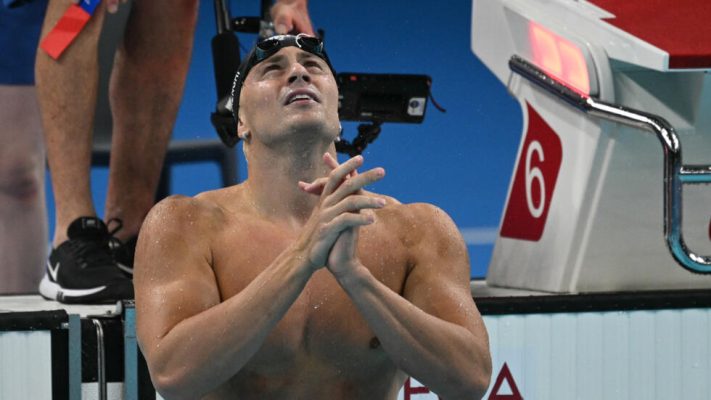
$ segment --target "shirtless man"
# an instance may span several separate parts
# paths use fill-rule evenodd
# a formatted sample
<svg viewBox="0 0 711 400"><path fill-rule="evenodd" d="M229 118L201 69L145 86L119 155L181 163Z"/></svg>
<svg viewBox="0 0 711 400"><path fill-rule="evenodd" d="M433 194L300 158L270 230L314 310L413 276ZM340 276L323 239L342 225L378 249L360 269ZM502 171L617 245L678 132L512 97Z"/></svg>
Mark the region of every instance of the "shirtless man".
<svg viewBox="0 0 711 400"><path fill-rule="evenodd" d="M392 198L363 191L364 186L384 178L382 167L357 174L364 161L359 155L338 166L333 142L339 134L338 91L329 60L316 39L300 36L276 36L254 49L238 73L235 94L239 132L249 166L248 179L242 184L200 194L194 198L172 197L160 202L149 214L139 237L135 278L138 338L157 390L167 399L395 399L408 374L446 399L480 399L488 387L491 369L487 333L469 290L469 264L465 246L452 220L442 211L428 204L403 205Z"/></svg>

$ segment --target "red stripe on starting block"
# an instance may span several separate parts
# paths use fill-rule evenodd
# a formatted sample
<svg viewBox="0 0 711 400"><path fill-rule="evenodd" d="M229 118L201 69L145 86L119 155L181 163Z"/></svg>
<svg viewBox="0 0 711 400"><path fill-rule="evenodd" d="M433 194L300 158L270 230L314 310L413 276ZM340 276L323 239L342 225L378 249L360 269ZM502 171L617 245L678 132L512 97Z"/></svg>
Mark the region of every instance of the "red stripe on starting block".
<svg viewBox="0 0 711 400"><path fill-rule="evenodd" d="M67 10L54 27L43 40L39 46L56 61L66 49L74 40L90 19L91 15L84 10L80 6L73 4Z"/></svg>

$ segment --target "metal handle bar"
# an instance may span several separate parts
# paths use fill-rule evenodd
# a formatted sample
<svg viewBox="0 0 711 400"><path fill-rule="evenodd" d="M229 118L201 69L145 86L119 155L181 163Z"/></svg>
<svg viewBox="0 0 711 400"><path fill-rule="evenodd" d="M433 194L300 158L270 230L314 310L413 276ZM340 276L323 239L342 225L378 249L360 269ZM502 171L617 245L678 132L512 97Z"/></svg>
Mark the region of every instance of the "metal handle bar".
<svg viewBox="0 0 711 400"><path fill-rule="evenodd" d="M684 268L695 273L711 274L711 257L698 255L692 252L687 248L682 236L682 194L683 184L711 184L711 165L693 165L686 166L682 165L681 144L677 135L672 126L663 118L655 115L613 104L602 102L580 93L553 78L545 72L515 54L509 61L509 69L589 115L649 131L655 134L661 143L664 155L664 183L663 187L664 197L664 234L668 248L676 261Z"/></svg>
<svg viewBox="0 0 711 400"><path fill-rule="evenodd" d="M96 331L97 349L97 374L98 396L99 400L107 400L107 387L105 353L104 334L102 324L99 319L91 319Z"/></svg>

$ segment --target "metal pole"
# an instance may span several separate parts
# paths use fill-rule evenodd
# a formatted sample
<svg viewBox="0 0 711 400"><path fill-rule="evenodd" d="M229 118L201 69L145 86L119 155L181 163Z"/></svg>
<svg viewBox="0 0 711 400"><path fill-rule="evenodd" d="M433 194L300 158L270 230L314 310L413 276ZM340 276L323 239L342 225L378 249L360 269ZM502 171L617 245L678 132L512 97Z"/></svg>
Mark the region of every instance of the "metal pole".
<svg viewBox="0 0 711 400"><path fill-rule="evenodd" d="M91 319L96 329L97 347L97 379L99 400L107 400L107 387L105 365L105 350L103 328L99 319Z"/></svg>
<svg viewBox="0 0 711 400"><path fill-rule="evenodd" d="M215 22L216 20L217 33L220 34L231 30L231 18L228 5L227 0L214 0Z"/></svg>

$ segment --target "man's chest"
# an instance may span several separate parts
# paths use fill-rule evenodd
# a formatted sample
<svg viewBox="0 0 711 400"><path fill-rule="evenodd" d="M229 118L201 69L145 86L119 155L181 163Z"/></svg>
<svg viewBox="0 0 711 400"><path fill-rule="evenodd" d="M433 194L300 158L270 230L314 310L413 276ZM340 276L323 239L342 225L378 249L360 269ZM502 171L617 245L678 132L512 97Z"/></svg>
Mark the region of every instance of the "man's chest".
<svg viewBox="0 0 711 400"><path fill-rule="evenodd" d="M238 229L233 230L216 239L212 246L213 256L212 264L216 279L224 300L241 291L274 262L276 258L297 241L300 232L282 230L269 225L257 224L246 224ZM375 225L377 226L361 228L357 248L357 256L361 263L368 268L374 277L397 293L401 293L410 267L407 248L401 243L402 239L388 232L386 225ZM340 288L327 269L323 268L311 278L305 290L312 297L318 298L331 295L335 291L340 292Z"/></svg>
<svg viewBox="0 0 711 400"><path fill-rule="evenodd" d="M331 371L351 371L355 368L365 368L381 361L384 356L380 343L354 304L326 270L321 270L315 274L304 290L271 332L263 345L250 363L251 367L255 367L264 372L276 372L294 367L307 368L328 365Z"/></svg>
<svg viewBox="0 0 711 400"><path fill-rule="evenodd" d="M322 363L334 365L336 372L342 363L342 370L351 370L355 367L367 367L382 362L385 356L378 340L357 308L329 271L325 267L313 274L301 293L280 321L270 333L264 344L249 364L260 369L281 369L293 365L307 365L311 363ZM293 243L296 237L282 232L268 232L252 230L249 234L250 240L244 238L232 246L230 250L215 255L214 270L223 299L229 298L243 290L287 248ZM381 283L397 293L403 292L408 266L406 252L396 239L389 237L385 232L372 229L362 231L358 246L359 259Z"/></svg>

